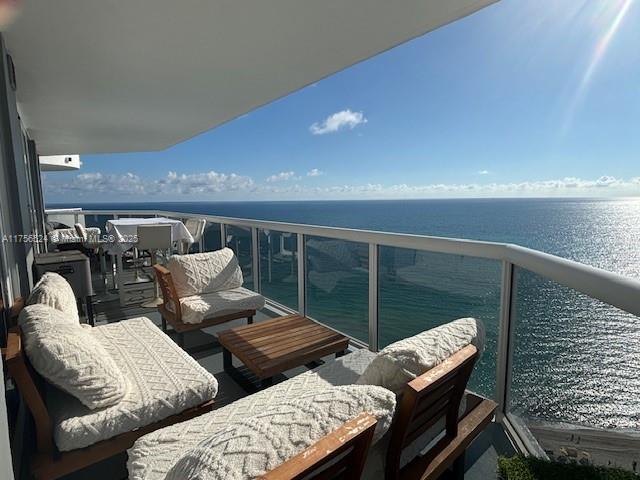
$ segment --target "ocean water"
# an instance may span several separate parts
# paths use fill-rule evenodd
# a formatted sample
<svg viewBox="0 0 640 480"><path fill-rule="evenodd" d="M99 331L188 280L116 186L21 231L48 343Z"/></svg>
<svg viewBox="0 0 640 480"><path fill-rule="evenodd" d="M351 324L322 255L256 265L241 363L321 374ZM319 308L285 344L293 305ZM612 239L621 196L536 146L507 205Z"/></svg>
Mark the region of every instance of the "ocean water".
<svg viewBox="0 0 640 480"><path fill-rule="evenodd" d="M640 278L640 199L475 199L463 200L266 202L218 203L75 204L86 209L154 209L288 222L515 243L635 278ZM516 289L513 310L515 320L513 381L510 405L514 412L532 419L638 431L640 427L640 319L521 269L515 269ZM384 247L380 250L379 283L379 342L381 346L459 317L473 316L482 319L487 328L487 344L470 386L489 397L495 393L495 363L500 291L500 263L495 261ZM307 242L307 305L311 315L356 337L367 340L367 245L311 237ZM260 279L265 295L296 308L296 272L292 253L295 249L295 239L279 232L260 232ZM254 285L250 257L250 235L238 228L227 231L228 244L237 250L249 287ZM206 238L207 248L220 248L220 234L210 226ZM103 227L106 217L94 217L86 221Z"/></svg>

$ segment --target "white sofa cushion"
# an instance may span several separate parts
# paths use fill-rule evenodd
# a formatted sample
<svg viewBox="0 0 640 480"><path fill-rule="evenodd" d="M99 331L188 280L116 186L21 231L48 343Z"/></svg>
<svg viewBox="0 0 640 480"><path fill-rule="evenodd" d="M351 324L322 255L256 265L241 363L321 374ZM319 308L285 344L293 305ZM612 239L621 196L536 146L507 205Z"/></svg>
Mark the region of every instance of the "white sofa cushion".
<svg viewBox="0 0 640 480"><path fill-rule="evenodd" d="M407 383L439 364L454 353L470 344L474 344L481 353L484 342L484 327L481 321L473 318L464 318L456 320L394 343L386 347L378 353L357 382L359 384L377 385L385 387L399 395Z"/></svg>
<svg viewBox="0 0 640 480"><path fill-rule="evenodd" d="M189 450L178 460L168 473L166 480L196 479L201 480L240 480L256 478L281 464L349 420L366 411L379 419L374 437L374 443L388 430L395 410L395 395L382 387L350 385L338 387L326 387L318 391L305 392L298 397L288 399L250 417L237 420L218 431Z"/></svg>
<svg viewBox="0 0 640 480"><path fill-rule="evenodd" d="M38 304L25 307L18 320L22 330L26 352L31 363L38 373L51 383L76 398L89 409L103 408L117 403L124 397L127 390L127 383L122 373L112 358L91 333L90 328L84 328L78 323L67 320L65 314L47 305Z"/></svg>
<svg viewBox="0 0 640 480"><path fill-rule="evenodd" d="M141 317L88 329L97 342L105 349L125 376L128 386L126 394L120 402L108 408L92 411L62 392L54 389L48 399L50 412L54 421L54 439L59 450L66 451L77 449L153 423L215 398L218 390L217 380L148 319Z"/></svg>
<svg viewBox="0 0 640 480"><path fill-rule="evenodd" d="M72 320L76 323L79 323L79 317L75 295L69 283L63 277L56 273L52 272L45 272L32 290L27 300L27 305L40 304L48 305L66 314L66 319Z"/></svg>
<svg viewBox="0 0 640 480"><path fill-rule="evenodd" d="M139 439L128 452L128 466L129 478L133 480L163 480L173 465L187 449L194 448L197 444L234 421L243 419L310 391L317 391L330 386L346 385L353 384L359 377L376 354L362 349L326 364L313 371L309 371L266 389L235 401L216 410L190 420L148 434Z"/></svg>
<svg viewBox="0 0 640 480"><path fill-rule="evenodd" d="M206 318L211 318L245 310L259 310L263 308L265 304L265 300L263 296L250 290L241 287L232 289L180 298L180 302L182 315L182 322L192 324L200 323Z"/></svg>
<svg viewBox="0 0 640 480"><path fill-rule="evenodd" d="M183 255L173 255L168 262L168 266L177 293L180 298L241 287L243 282L242 273L234 252L228 248L224 248L218 251Z"/></svg>

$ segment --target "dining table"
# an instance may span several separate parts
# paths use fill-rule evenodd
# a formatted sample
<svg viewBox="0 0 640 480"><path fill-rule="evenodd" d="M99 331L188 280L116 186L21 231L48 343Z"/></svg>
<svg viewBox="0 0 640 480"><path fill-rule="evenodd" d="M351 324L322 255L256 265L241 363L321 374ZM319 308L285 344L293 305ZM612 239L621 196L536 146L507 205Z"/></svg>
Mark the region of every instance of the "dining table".
<svg viewBox="0 0 640 480"><path fill-rule="evenodd" d="M140 299L139 293L143 287L139 282L124 283L123 278L123 257L124 253L135 247L138 241L137 236L138 227L145 225L172 225L172 244L185 242L194 243L193 237L181 220L164 217L129 217L110 220L106 221L106 235L107 239L104 250L116 257L116 278L114 282L117 286L121 305L124 306L132 303L129 297L132 292L139 292L133 296ZM134 248L134 258L137 258L138 253Z"/></svg>

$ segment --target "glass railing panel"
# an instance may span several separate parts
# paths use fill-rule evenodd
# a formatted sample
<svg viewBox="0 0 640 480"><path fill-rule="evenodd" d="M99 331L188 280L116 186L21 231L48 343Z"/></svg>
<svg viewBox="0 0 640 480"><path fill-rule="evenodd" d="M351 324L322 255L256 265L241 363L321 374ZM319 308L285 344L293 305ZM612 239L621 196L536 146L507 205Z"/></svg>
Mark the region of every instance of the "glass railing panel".
<svg viewBox="0 0 640 480"><path fill-rule="evenodd" d="M252 237L250 228L237 226L225 225L226 241L226 245L234 251L237 257L243 274L244 280L243 286L248 289L255 290L252 262Z"/></svg>
<svg viewBox="0 0 640 480"><path fill-rule="evenodd" d="M218 250L222 248L222 242L220 228L221 230L221 224L207 222L204 230L203 239L203 245L204 251L209 252Z"/></svg>
<svg viewBox="0 0 640 480"><path fill-rule="evenodd" d="M368 343L368 244L310 236L305 241L306 273L306 298L308 315L340 331L364 342Z"/></svg>
<svg viewBox="0 0 640 480"><path fill-rule="evenodd" d="M516 268L514 272L515 284L512 311L512 379L508 412L526 426L549 456L562 461L611 465L638 471L640 441L640 318L544 278L527 270Z"/></svg>
<svg viewBox="0 0 640 480"><path fill-rule="evenodd" d="M298 310L298 275L297 234L287 233L270 230L259 230L260 272L260 279L261 291L264 296L273 300L294 310Z"/></svg>
<svg viewBox="0 0 640 480"><path fill-rule="evenodd" d="M500 308L501 262L498 261L390 247L379 247L378 335L380 348L394 342L459 318L473 317L481 320L486 328L485 349L469 383L470 390L490 398L495 396L497 342Z"/></svg>
<svg viewBox="0 0 640 480"><path fill-rule="evenodd" d="M99 228L103 234L106 232L106 221L114 219L114 215L106 214L85 214L84 217L86 227L95 227Z"/></svg>

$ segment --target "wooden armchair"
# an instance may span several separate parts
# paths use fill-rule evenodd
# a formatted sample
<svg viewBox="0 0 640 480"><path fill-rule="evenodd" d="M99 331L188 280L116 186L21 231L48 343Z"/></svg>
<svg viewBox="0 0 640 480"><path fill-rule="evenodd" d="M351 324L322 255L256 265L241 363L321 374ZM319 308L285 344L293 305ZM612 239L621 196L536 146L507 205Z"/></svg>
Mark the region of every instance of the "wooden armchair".
<svg viewBox="0 0 640 480"><path fill-rule="evenodd" d="M157 264L153 266L163 297L163 303L157 306L162 318L162 328L165 333L167 329L168 322L178 334L178 344L184 348L184 332L193 331L239 319L246 318L249 324L253 323L253 318L257 310L243 310L219 316L204 319L201 323L183 323L182 318L181 303L172 279L170 271L162 265Z"/></svg>
<svg viewBox="0 0 640 480"><path fill-rule="evenodd" d="M56 448L53 437L54 423L48 411L44 391L47 383L31 366L24 352L20 328L12 325L8 333L6 349L3 349L3 356L10 376L14 381L19 393L34 421L36 437L36 451L31 463L31 474L37 480L53 480L123 452L130 448L137 439L146 434L161 428L185 421L210 411L214 408L214 400L209 401L133 431L124 433L81 449L61 452ZM10 312L11 323L14 323L25 302L15 302Z"/></svg>
<svg viewBox="0 0 640 480"><path fill-rule="evenodd" d="M267 480L336 479L351 479L356 480L361 477L367 455L373 436L377 421L373 416L365 412L360 414L294 457L261 477L260 480Z"/></svg>
<svg viewBox="0 0 640 480"><path fill-rule="evenodd" d="M213 400L133 431L122 434L81 449L61 453L56 449L53 439L53 421L48 412L43 391L45 382L31 367L23 351L19 327L13 327L9 333L6 351L6 361L9 373L14 380L23 399L34 420L36 435L36 452L31 465L32 475L37 479L55 479L125 451L141 436L161 428L191 419L212 410L214 406Z"/></svg>
<svg viewBox="0 0 640 480"><path fill-rule="evenodd" d="M468 345L435 367L408 383L405 387L391 431L391 439L386 462L386 480L429 480L438 478L450 467L454 467L454 478L464 478L464 453L466 448L482 431L492 419L497 406L496 402L467 394L467 404L464 414L460 417L460 407L467 383L479 354L475 346ZM426 454L417 457L401 469L401 456L404 449L444 418L445 424L445 435Z"/></svg>

